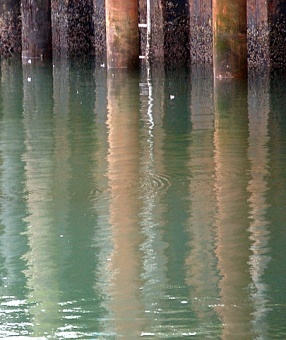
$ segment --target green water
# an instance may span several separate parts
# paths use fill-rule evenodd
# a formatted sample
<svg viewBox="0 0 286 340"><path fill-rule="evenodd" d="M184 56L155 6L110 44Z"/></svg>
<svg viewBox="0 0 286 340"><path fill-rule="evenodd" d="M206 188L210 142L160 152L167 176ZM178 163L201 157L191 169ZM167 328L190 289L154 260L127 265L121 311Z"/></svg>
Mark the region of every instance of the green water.
<svg viewBox="0 0 286 340"><path fill-rule="evenodd" d="M137 339L141 338L250 339L286 339L286 333L286 77L270 77L266 74L250 74L248 81L213 81L211 70L203 69L165 71L159 68L131 73L94 68L92 63L86 65L64 61L49 65L24 65L2 61L0 96L0 338L18 336L48 339Z"/></svg>

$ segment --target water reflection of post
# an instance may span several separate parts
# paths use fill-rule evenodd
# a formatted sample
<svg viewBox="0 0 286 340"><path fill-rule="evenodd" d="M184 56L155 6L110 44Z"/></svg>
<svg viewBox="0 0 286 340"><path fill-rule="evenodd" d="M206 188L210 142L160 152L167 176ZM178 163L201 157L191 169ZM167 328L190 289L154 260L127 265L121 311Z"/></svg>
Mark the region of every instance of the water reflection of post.
<svg viewBox="0 0 286 340"><path fill-rule="evenodd" d="M53 81L54 119L55 159L55 169L54 182L55 196L58 202L54 205L58 207L61 214L61 218L66 219L68 214L67 199L68 181L71 175L70 166L68 160L71 154L68 136L69 138L69 102L70 98L69 87L69 66L67 58L63 58L59 61L54 59L53 76ZM66 221L65 223L59 223L59 225L66 225ZM60 209L59 206L63 206Z"/></svg>
<svg viewBox="0 0 286 340"><path fill-rule="evenodd" d="M215 167L216 173L215 182L217 198L217 209L216 228L217 233L216 252L221 279L219 285L221 298L220 305L217 310L223 322L222 339L237 338L248 338L252 328L252 315L253 311L249 298L249 286L251 281L249 263L249 258L251 254L251 244L248 233L249 217L248 199L249 195L247 191L248 183L247 175L249 167L247 158L248 136L247 96L245 83L233 80L229 81L221 81L215 80L215 132L214 136L215 150Z"/></svg>
<svg viewBox="0 0 286 340"><path fill-rule="evenodd" d="M94 319L92 328L97 329L97 322L101 317L97 299L94 295L94 275L97 265L96 253L93 247L93 242L97 217L94 211L94 201L97 187L94 181L94 174L96 162L95 153L97 146L97 137L93 111L94 107L94 69L92 63L82 63L77 60L75 66L70 59L68 88L69 98L68 106L69 114L66 123L68 127L67 146L67 151L70 156L66 162L68 168L67 185L63 190L67 190L68 194L66 205L69 207L68 226L64 231L61 241L66 248L61 247L61 254L65 248L64 274L61 281L62 295L63 301L67 304L63 305L63 317L70 326L62 328L62 332L71 334L75 337L86 332L92 332L91 328L86 328L86 323L81 322L71 325L69 319L74 318L81 318L84 314ZM96 318L92 313L96 310Z"/></svg>
<svg viewBox="0 0 286 340"><path fill-rule="evenodd" d="M262 278L266 267L269 261L268 253L268 222L265 215L268 206L266 202L266 194L268 190L266 179L269 171L268 167L269 159L269 151L267 147L267 143L269 139L268 132L269 96L269 74L265 74L252 71L249 75L248 106L249 114L249 144L248 155L251 167L250 172L251 178L248 186L250 207L250 238L253 243L251 247L252 253L249 260L252 283L252 298L254 307L253 318L253 326L255 335L262 338L266 336L267 332L267 324L265 319L267 314L267 310L266 306L267 300L267 287Z"/></svg>
<svg viewBox="0 0 286 340"><path fill-rule="evenodd" d="M0 137L1 180L0 185L1 213L1 235L0 252L4 259L2 264L4 268L3 277L3 287L1 284L1 296L14 296L13 289L17 289L20 283L25 285L23 273L24 264L21 258L26 249L25 245L26 239L22 234L25 230L25 224L23 220L26 208L25 204L24 169L24 164L21 160L23 154L25 150L24 143L23 121L22 114L22 86L18 84L21 79L21 63L11 63L7 60L2 60L1 65L1 97L2 101L0 111L1 120Z"/></svg>
<svg viewBox="0 0 286 340"><path fill-rule="evenodd" d="M269 307L267 320L269 325L270 338L277 337L284 335L286 331L285 315L286 297L285 291L286 283L286 254L285 250L286 236L285 222L286 220L285 197L286 187L285 173L286 163L286 146L285 142L286 128L286 118L285 114L286 100L286 81L284 72L271 77L270 86L270 94L269 101L270 113L268 117L268 126L269 142L267 145L269 152L268 156L269 160L269 171L268 182L269 188L266 201L269 205L266 216L269 223L269 235L268 239L269 253L271 259L265 271L264 279L268 288L268 293Z"/></svg>
<svg viewBox="0 0 286 340"><path fill-rule="evenodd" d="M63 267L62 265L70 253L70 243L67 247L68 237L67 239L68 227L68 222L69 214L71 210L70 203L69 187L71 176L71 166L70 164L71 148L69 136L70 131L69 118L70 89L69 82L69 67L68 60L62 56L61 61L54 59L53 76L53 115L54 113L53 122L54 153L53 158L54 165L53 168L53 184L52 188L53 194L53 214L55 226L58 226L58 236L61 237L61 255L60 253L61 264L59 270L60 273Z"/></svg>
<svg viewBox="0 0 286 340"><path fill-rule="evenodd" d="M33 315L34 335L52 334L59 324L58 317L59 288L55 279L58 275L59 269L57 265L60 236L58 232L53 229L55 226L51 203L53 195L52 189L53 177L53 156L54 146L53 129L51 116L53 108L53 91L52 68L35 63L23 65L24 100L23 105L25 140L26 151L23 157L25 164L27 200L27 209L28 215L26 219L28 226L27 233L29 249L24 258L27 262L27 268L25 272L27 280L27 286L30 291L30 302L35 304L29 312Z"/></svg>
<svg viewBox="0 0 286 340"><path fill-rule="evenodd" d="M114 326L116 335L126 338L131 337L136 338L140 336L143 325L142 317L139 313L142 309L139 299L139 295L141 283L138 278L140 277L140 267L139 246L141 242L139 223L140 201L138 195L139 161L140 156L138 131L139 127L139 90L137 74L131 74L124 70L113 70L108 73L108 117L107 121L108 131L108 177L110 193L110 223L112 227L112 234L113 250L108 268L114 273L111 284L109 288L111 297L110 308L114 316Z"/></svg>
<svg viewBox="0 0 286 340"><path fill-rule="evenodd" d="M168 283L168 287L165 291L165 298L162 302L161 309L158 314L163 318L161 331L167 336L180 337L184 334L188 334L192 329L194 319L190 316L191 312L189 301L189 288L186 284L186 269L185 260L189 250L188 239L189 234L186 227L189 222L189 186L190 174L188 158L189 154L190 138L191 127L189 101L190 85L189 72L183 68L178 71L174 70L166 71L166 78L164 90L165 94L165 104L163 122L164 136L162 150L163 148L163 164L165 172L165 176L169 181L167 189L163 192L161 201L164 206L163 234L162 238L166 243L165 255L167 259L166 268L166 275Z"/></svg>
<svg viewBox="0 0 286 340"><path fill-rule="evenodd" d="M165 173L163 165L163 145L164 133L162 130L164 91L164 69L159 67L152 69L147 67L147 71L146 78L140 83L141 115L143 121L142 132L143 137L142 150L142 181L140 187L140 195L142 198L142 206L141 219L142 231L145 238L141 247L143 254L143 265L144 271L142 274L144 281L142 292L146 315L149 319L148 324L141 335L155 335L161 332L162 323L158 313L167 288L166 265L167 260L164 253L166 245L162 238L162 231L161 226L163 226L165 213L162 196L168 186L163 175Z"/></svg>
<svg viewBox="0 0 286 340"><path fill-rule="evenodd" d="M98 142L95 154L94 180L97 184L96 193L96 199L94 202L94 207L98 218L97 227L94 237L94 244L97 250L97 266L94 275L95 278L94 289L97 295L102 297L101 307L104 311L105 316L99 320L100 324L101 332L107 335L109 335L113 328L112 321L113 317L109 302L111 298L110 288L112 284L113 273L110 267L110 261L113 247L112 242L112 227L109 220L109 206L110 196L107 190L108 186L108 179L106 175L108 172L108 162L107 158L108 152L108 127L106 123L107 117L107 73L105 68L96 68L94 73L95 83L95 105L94 112L95 116L96 134Z"/></svg>
<svg viewBox="0 0 286 340"><path fill-rule="evenodd" d="M217 304L218 292L218 275L216 266L217 262L215 254L215 233L213 226L215 223L216 201L214 189L214 168L215 166L213 157L214 121L213 80L212 68L202 68L193 66L192 71L191 104L191 115L192 127L191 138L192 142L189 148L189 164L191 172L190 187L190 225L193 227L189 230L190 238L190 253L187 257L186 264L187 275L186 281L191 288L192 302L194 310L197 314L201 327L203 322L214 325L218 323L216 311L214 313L213 306Z"/></svg>

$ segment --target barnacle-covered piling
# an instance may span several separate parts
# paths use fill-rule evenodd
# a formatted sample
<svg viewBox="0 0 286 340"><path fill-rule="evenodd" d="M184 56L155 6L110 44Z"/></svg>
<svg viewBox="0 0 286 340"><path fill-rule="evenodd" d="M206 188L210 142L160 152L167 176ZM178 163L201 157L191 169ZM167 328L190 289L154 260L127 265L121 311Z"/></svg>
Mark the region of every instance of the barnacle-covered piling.
<svg viewBox="0 0 286 340"><path fill-rule="evenodd" d="M250 69L255 68L255 69L268 68L270 65L270 29L268 23L268 3L264 0L247 0L247 38L248 60L248 66Z"/></svg>
<svg viewBox="0 0 286 340"><path fill-rule="evenodd" d="M64 56L81 58L93 54L94 45L93 6L92 0L79 1L73 0L52 0L52 24L53 46L53 53L55 57L62 57Z"/></svg>
<svg viewBox="0 0 286 340"><path fill-rule="evenodd" d="M20 0L1 0L0 3L0 56L5 57L9 57L21 54L21 30L20 7Z"/></svg>
<svg viewBox="0 0 286 340"><path fill-rule="evenodd" d="M212 20L212 6L211 1L205 0L191 0L190 3L190 42L191 64L212 64L213 60L213 43Z"/></svg>

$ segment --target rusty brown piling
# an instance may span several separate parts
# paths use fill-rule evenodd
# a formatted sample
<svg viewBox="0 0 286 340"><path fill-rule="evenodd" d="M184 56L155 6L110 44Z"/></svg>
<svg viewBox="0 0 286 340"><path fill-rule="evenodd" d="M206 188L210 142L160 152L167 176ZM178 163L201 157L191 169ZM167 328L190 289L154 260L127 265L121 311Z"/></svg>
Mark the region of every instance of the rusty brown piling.
<svg viewBox="0 0 286 340"><path fill-rule="evenodd" d="M21 31L20 8L20 0L1 0L0 5L0 55L4 57L10 57L14 55L21 55Z"/></svg>
<svg viewBox="0 0 286 340"><path fill-rule="evenodd" d="M247 29L246 0L238 0L234 1L224 0L213 0L213 45L214 50L213 54L214 60L214 74L216 78L245 78L247 75Z"/></svg>
<svg viewBox="0 0 286 340"><path fill-rule="evenodd" d="M107 55L107 68L133 68L139 66L139 43L138 20L138 0L121 1L115 0L106 0L106 33Z"/></svg>
<svg viewBox="0 0 286 340"><path fill-rule="evenodd" d="M44 60L46 59L50 59L52 55L52 41L51 18L51 0L22 0L22 56L23 60L35 58Z"/></svg>

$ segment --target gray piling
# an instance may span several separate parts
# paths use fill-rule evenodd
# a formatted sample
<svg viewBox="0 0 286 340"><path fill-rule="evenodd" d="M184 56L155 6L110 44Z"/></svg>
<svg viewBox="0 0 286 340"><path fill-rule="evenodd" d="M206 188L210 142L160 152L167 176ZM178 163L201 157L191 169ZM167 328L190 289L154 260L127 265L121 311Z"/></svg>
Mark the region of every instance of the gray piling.
<svg viewBox="0 0 286 340"><path fill-rule="evenodd" d="M42 60L51 59L52 55L52 41L51 18L51 0L22 0L22 56L23 60L28 60L32 58L40 59Z"/></svg>
<svg viewBox="0 0 286 340"><path fill-rule="evenodd" d="M0 56L5 57L11 57L15 55L20 56L21 54L21 30L20 7L20 0L1 0L0 5Z"/></svg>

